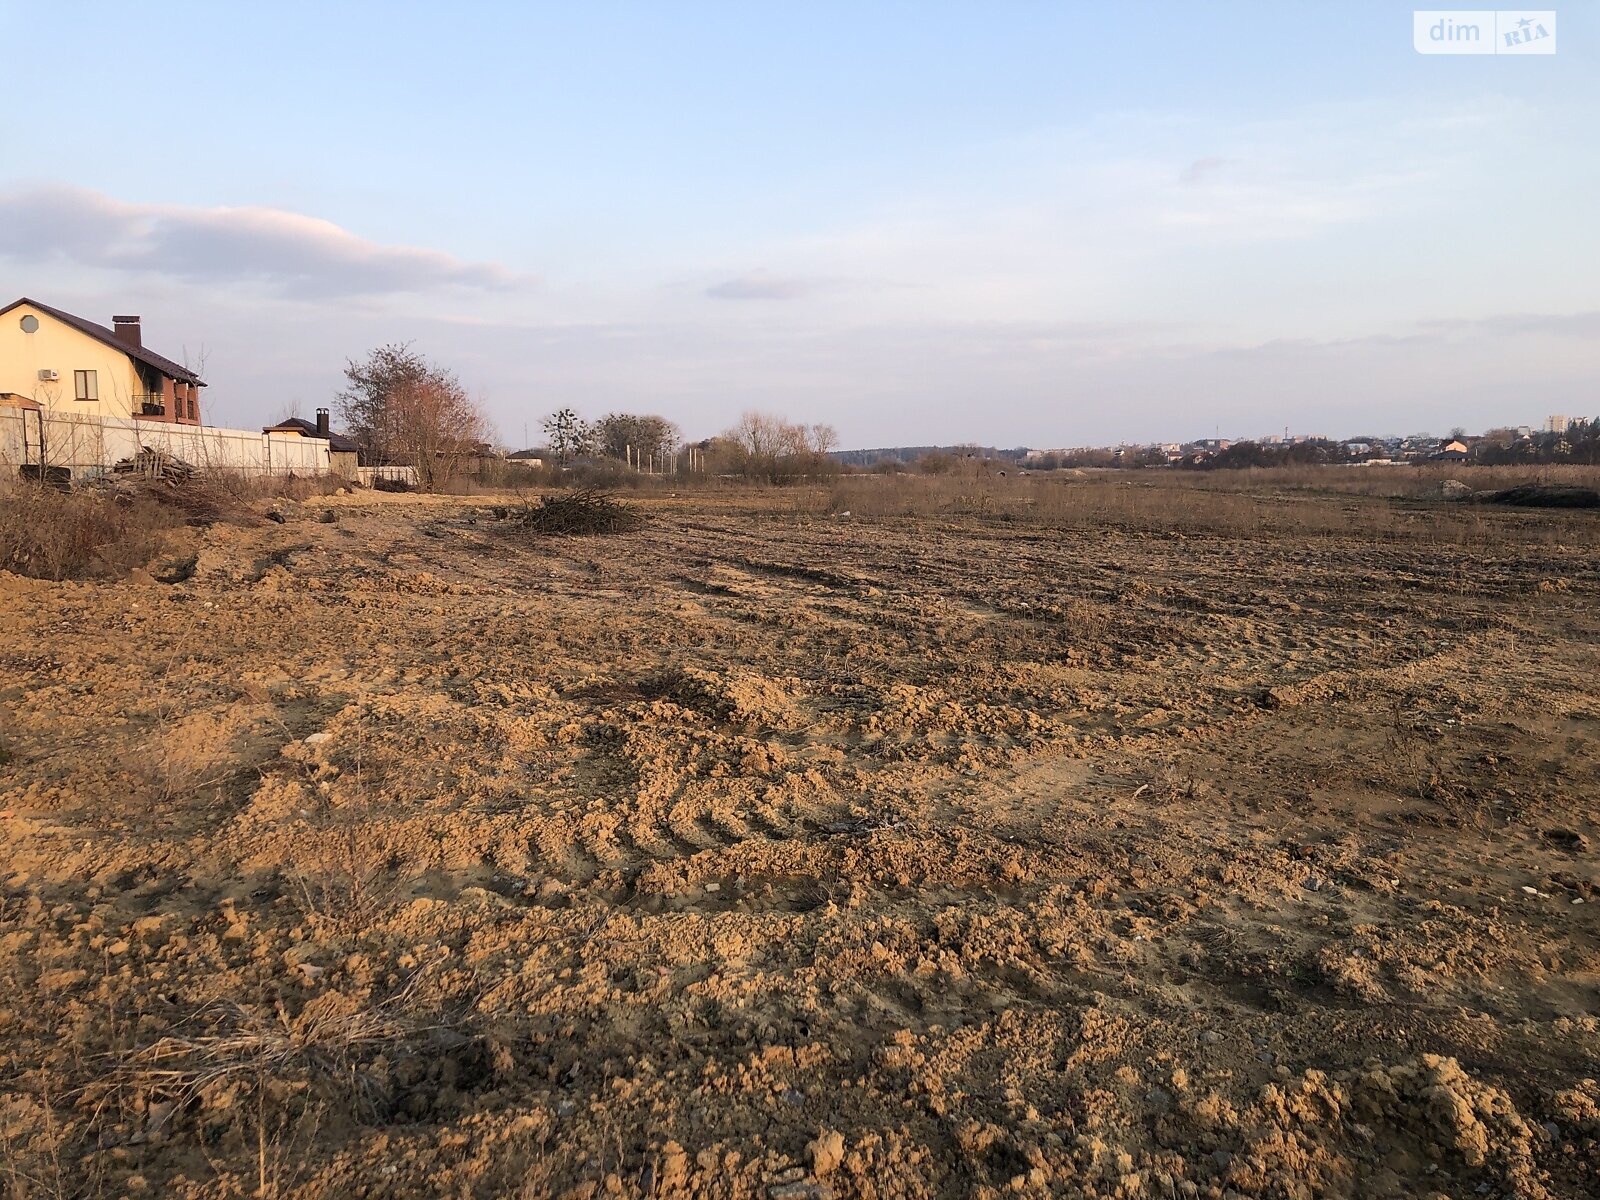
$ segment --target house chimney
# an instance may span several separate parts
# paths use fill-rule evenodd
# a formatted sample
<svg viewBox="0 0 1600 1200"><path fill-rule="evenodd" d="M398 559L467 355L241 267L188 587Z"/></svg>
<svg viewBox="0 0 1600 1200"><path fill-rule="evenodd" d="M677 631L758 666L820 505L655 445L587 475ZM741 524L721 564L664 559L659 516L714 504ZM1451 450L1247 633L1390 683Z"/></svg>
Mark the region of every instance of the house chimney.
<svg viewBox="0 0 1600 1200"><path fill-rule="evenodd" d="M330 435L330 417L328 408L317 408L316 413L316 425L317 437L327 439Z"/></svg>
<svg viewBox="0 0 1600 1200"><path fill-rule="evenodd" d="M118 315L113 317L114 331L119 340L135 348L142 348L141 318L137 315Z"/></svg>

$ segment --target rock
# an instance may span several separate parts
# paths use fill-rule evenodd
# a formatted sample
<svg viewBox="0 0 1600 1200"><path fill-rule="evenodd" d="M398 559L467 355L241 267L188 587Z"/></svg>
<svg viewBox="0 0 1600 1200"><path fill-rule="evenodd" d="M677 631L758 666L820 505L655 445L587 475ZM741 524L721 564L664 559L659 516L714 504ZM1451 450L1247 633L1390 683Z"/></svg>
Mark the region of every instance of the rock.
<svg viewBox="0 0 1600 1200"><path fill-rule="evenodd" d="M820 1178L824 1177L834 1170L842 1163L845 1150L845 1142L842 1134L832 1130L821 1130L813 1141L808 1144L807 1151L812 1163L813 1173Z"/></svg>
<svg viewBox="0 0 1600 1200"><path fill-rule="evenodd" d="M1321 879L1313 876L1305 880L1302 886L1307 890L1315 892L1321 890L1324 885Z"/></svg>
<svg viewBox="0 0 1600 1200"><path fill-rule="evenodd" d="M320 731L307 736L302 740L308 745L318 745L323 744L331 740L333 736L329 731Z"/></svg>
<svg viewBox="0 0 1600 1200"><path fill-rule="evenodd" d="M286 518L282 512L275 509L267 511L265 515L268 520L281 524L285 523Z"/></svg>
<svg viewBox="0 0 1600 1200"><path fill-rule="evenodd" d="M1525 895L1536 896L1538 895L1538 891L1536 887L1528 885L1523 885L1521 890Z"/></svg>

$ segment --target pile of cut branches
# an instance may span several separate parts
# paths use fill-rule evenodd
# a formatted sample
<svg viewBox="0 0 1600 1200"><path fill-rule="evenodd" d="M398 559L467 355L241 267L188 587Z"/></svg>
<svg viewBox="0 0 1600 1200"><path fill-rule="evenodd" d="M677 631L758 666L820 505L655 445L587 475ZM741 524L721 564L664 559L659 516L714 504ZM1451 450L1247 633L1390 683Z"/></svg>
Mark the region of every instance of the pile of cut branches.
<svg viewBox="0 0 1600 1200"><path fill-rule="evenodd" d="M122 459L113 465L112 470L115 474L136 475L149 480L184 481L196 475L196 468L184 460L162 450L142 446L134 456Z"/></svg>
<svg viewBox="0 0 1600 1200"><path fill-rule="evenodd" d="M546 495L509 513L509 518L523 532L552 536L576 536L625 533L637 530L645 524L645 516L634 508L617 500L609 493L598 489L584 488L563 493Z"/></svg>

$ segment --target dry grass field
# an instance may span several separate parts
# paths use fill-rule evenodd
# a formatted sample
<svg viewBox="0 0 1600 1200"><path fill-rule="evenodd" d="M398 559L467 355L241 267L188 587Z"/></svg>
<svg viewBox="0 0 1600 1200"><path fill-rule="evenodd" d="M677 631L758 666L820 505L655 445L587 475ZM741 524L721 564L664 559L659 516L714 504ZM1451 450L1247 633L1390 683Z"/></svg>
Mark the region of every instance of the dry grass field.
<svg viewBox="0 0 1600 1200"><path fill-rule="evenodd" d="M357 495L284 504L282 522L232 521L175 533L163 556L122 581L50 582L0 573L0 1197L704 1197L791 1200L1000 1197L1588 1197L1600 1192L1600 513L1441 504L1410 474L1300 478L852 480L830 489L643 496L646 528L611 538L539 538L494 518L493 499Z"/></svg>

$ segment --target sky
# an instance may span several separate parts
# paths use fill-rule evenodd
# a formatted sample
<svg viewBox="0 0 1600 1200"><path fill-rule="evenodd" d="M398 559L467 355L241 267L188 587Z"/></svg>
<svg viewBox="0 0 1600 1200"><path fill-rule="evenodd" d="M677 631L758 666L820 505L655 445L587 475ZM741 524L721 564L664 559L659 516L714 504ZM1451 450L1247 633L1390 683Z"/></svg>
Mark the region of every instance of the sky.
<svg viewBox="0 0 1600 1200"><path fill-rule="evenodd" d="M1595 0L1558 8L1555 55L1419 55L1412 45L1412 7L1387 2L1092 5L1038 0L557 3L28 3L0 0L10 106L0 130L0 304L24 295L98 321L139 312L149 348L205 367L207 423L248 427L330 403L347 360L388 342L407 342L460 375L510 447L538 442L541 417L554 410L659 412L699 439L754 409L836 426L844 447L970 442L1051 447L1302 432L1338 436L1486 428L1600 414L1600 20Z"/></svg>

